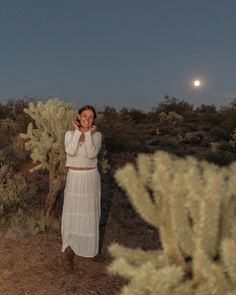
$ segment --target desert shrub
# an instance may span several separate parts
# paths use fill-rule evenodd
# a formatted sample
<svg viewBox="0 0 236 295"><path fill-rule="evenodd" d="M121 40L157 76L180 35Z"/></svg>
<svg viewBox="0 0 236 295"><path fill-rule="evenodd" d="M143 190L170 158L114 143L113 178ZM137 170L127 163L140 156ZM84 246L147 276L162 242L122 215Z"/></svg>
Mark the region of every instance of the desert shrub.
<svg viewBox="0 0 236 295"><path fill-rule="evenodd" d="M15 238L21 236L36 234L40 232L59 232L60 228L60 220L52 217L46 217L43 213L43 205L36 202L37 197L38 188L35 182L28 182L20 173L16 173L9 165L1 165L0 168L0 227L4 236L8 238ZM37 206L34 204L37 203Z"/></svg>
<svg viewBox="0 0 236 295"><path fill-rule="evenodd" d="M212 153L218 153L220 151L221 145L219 143L215 142L210 142L210 148Z"/></svg>
<svg viewBox="0 0 236 295"><path fill-rule="evenodd" d="M236 146L236 129L234 129L231 135L231 140L230 138L229 143L233 150L235 150Z"/></svg>
<svg viewBox="0 0 236 295"><path fill-rule="evenodd" d="M197 134L191 132L187 132L181 139L180 142L186 144L197 144L201 142L202 137Z"/></svg>
<svg viewBox="0 0 236 295"><path fill-rule="evenodd" d="M8 238L15 238L27 236L34 235L45 232L56 233L58 234L60 231L60 221L58 218L46 216L45 215L42 208L34 208L34 210L30 212L24 212L23 210L19 209L15 215L10 219L8 226L4 232L4 236Z"/></svg>
<svg viewBox="0 0 236 295"><path fill-rule="evenodd" d="M209 134L219 139L229 140L230 138L230 133L226 130L221 127L217 126L212 127L209 131Z"/></svg>
<svg viewBox="0 0 236 295"><path fill-rule="evenodd" d="M134 122L136 124L140 123L144 123L146 120L146 116L147 116L145 112L144 111L133 108L130 109L126 108L122 108L120 111L121 114L125 115L125 114L130 116Z"/></svg>
<svg viewBox="0 0 236 295"><path fill-rule="evenodd" d="M209 127L220 126L220 125L222 121L222 116L221 112L218 111L214 105L201 105L201 107L196 108L195 113L198 115L199 121L200 122L205 125L208 125Z"/></svg>
<svg viewBox="0 0 236 295"><path fill-rule="evenodd" d="M217 112L216 106L214 105L207 105L203 104L199 107L197 107L195 111L197 112L195 113L203 113L212 114L216 114Z"/></svg>
<svg viewBox="0 0 236 295"><path fill-rule="evenodd" d="M156 109L156 112L160 113L163 112L167 113L173 111L183 116L186 116L186 114L191 113L192 113L193 109L193 105L183 100L181 100L177 98L166 95L164 98L164 101L160 102L158 105Z"/></svg>
<svg viewBox="0 0 236 295"><path fill-rule="evenodd" d="M129 114L125 112L119 112L115 109L110 107L106 107L103 112L103 119L99 127L103 135L104 140L108 151L125 151L132 150L132 147L139 144L141 136L139 131L136 127L135 122Z"/></svg>
<svg viewBox="0 0 236 295"><path fill-rule="evenodd" d="M24 113L23 109L28 106L29 102L35 102L37 98L25 97L24 98L12 99L8 99L8 100L5 104L0 106L0 119L2 120L6 119L10 119L17 123L18 132L16 133L24 132L27 127L27 126L32 120Z"/></svg>
<svg viewBox="0 0 236 295"><path fill-rule="evenodd" d="M1 149L0 150L0 164L3 165L9 165L13 170L17 170L19 167L20 163L20 159L18 158L17 157L17 153L15 153L14 149L12 144L10 145L8 145Z"/></svg>
<svg viewBox="0 0 236 295"><path fill-rule="evenodd" d="M209 133L209 131L210 131L212 127L210 125L206 124L201 124L199 127L201 130Z"/></svg>
<svg viewBox="0 0 236 295"><path fill-rule="evenodd" d="M183 157L189 154L189 152L185 149L182 148L181 145L177 144L177 142L174 142L167 139L165 140L162 139L158 144L156 150L156 151L159 150L164 151L177 156Z"/></svg>
<svg viewBox="0 0 236 295"><path fill-rule="evenodd" d="M221 150L226 152L227 151L231 153L235 152L235 151L234 147L229 143L231 142L222 142L221 145Z"/></svg>
<svg viewBox="0 0 236 295"><path fill-rule="evenodd" d="M209 162L216 164L220 166L228 165L234 161L236 160L236 156L231 153L227 151L224 151L220 150L219 152L215 153L210 152L205 155L204 158L206 160Z"/></svg>
<svg viewBox="0 0 236 295"><path fill-rule="evenodd" d="M21 162L25 161L29 155L29 152L25 150L24 143L24 141L18 136L20 135L15 135L8 139L11 139L10 143L3 145L5 146L0 149L0 164L3 165L8 165L14 169L17 170Z"/></svg>
<svg viewBox="0 0 236 295"><path fill-rule="evenodd" d="M0 148L2 148L12 143L12 137L20 133L20 129L17 123L17 122L10 118L5 118L7 119L1 119L0 122Z"/></svg>
<svg viewBox="0 0 236 295"><path fill-rule="evenodd" d="M173 111L172 111L168 113L162 112L159 115L159 131L163 134L169 134L175 127L176 126L183 122L183 117L175 112Z"/></svg>
<svg viewBox="0 0 236 295"><path fill-rule="evenodd" d="M25 143L23 139L18 135L17 135L12 138L12 148L15 158L19 161L25 161L29 155L29 152L25 150Z"/></svg>
<svg viewBox="0 0 236 295"><path fill-rule="evenodd" d="M231 134L235 128L236 124L236 108L234 107L225 107L227 108L222 108L221 113L222 120L221 121L220 126L229 134Z"/></svg>
<svg viewBox="0 0 236 295"><path fill-rule="evenodd" d="M185 133L188 132L195 132L199 130L199 125L195 123L190 123L186 122L185 118L184 117L185 124L183 124L181 125L181 129L182 131L184 127Z"/></svg>
<svg viewBox="0 0 236 295"><path fill-rule="evenodd" d="M0 168L0 210L1 222L8 224L12 218L20 212L24 212L29 210L29 206L30 202L37 192L37 188L36 184L32 182L28 183L24 177L20 173L16 173L9 165L1 165Z"/></svg>

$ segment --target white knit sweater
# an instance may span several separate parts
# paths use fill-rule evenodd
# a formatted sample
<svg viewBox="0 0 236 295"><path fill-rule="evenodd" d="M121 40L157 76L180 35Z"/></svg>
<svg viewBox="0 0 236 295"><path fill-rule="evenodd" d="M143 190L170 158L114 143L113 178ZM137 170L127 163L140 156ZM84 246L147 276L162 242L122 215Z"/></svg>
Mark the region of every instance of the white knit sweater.
<svg viewBox="0 0 236 295"><path fill-rule="evenodd" d="M85 132L85 142L79 142L80 137L82 132L78 130L68 131L65 134L65 150L67 155L65 167L70 167L91 168L97 166L97 156L101 146L102 141L102 137L101 133L97 131L93 132L89 131Z"/></svg>

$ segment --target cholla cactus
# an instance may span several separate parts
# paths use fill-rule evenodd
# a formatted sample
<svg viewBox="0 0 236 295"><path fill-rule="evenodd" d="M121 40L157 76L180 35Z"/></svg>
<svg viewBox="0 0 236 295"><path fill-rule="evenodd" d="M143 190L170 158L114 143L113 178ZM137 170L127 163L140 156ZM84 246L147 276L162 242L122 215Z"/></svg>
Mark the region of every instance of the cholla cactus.
<svg viewBox="0 0 236 295"><path fill-rule="evenodd" d="M163 152L158 152L152 155L139 155L136 170L134 165L129 164L117 171L115 177L121 187L125 189L132 203L144 220L159 229L162 246L162 249L147 251L140 249L131 249L115 244L111 245L109 250L116 258L109 268L110 272L121 275L129 279L129 284L124 287L121 292L122 295L141 294L189 295L193 294L198 295L229 295L236 294L236 162L227 167L222 168L204 161L198 161L192 157L181 159Z"/></svg>
<svg viewBox="0 0 236 295"><path fill-rule="evenodd" d="M161 127L163 134L168 134L172 128L173 129L176 125L176 124L181 123L183 121L183 117L175 112L173 111L172 111L168 113L162 112L159 115L159 119Z"/></svg>
<svg viewBox="0 0 236 295"><path fill-rule="evenodd" d="M220 150L220 144L216 142L211 142L210 144L211 152L214 153L218 153Z"/></svg>
<svg viewBox="0 0 236 295"><path fill-rule="evenodd" d="M230 145L234 148L236 145L236 129L234 129L233 133L231 135L232 138L229 142Z"/></svg>
<svg viewBox="0 0 236 295"><path fill-rule="evenodd" d="M32 172L38 169L47 169L49 172L49 193L46 201L45 212L48 216L52 214L57 194L62 188L64 184L66 171L65 164L66 155L64 148L64 135L67 130L72 128L72 122L76 116L77 112L73 104L67 103L58 99L49 99L45 104L38 102L36 106L32 103L29 104L29 108L23 110L34 120L35 126L33 126L33 123L29 123L27 133L19 135L26 141L25 146L26 150L30 151L33 162L37 164L31 171Z"/></svg>

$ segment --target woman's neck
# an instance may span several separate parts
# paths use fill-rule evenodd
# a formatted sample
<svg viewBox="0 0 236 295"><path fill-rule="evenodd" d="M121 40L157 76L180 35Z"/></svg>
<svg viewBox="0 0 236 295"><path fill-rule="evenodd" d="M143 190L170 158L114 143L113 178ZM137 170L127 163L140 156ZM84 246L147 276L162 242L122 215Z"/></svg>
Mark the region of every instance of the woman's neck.
<svg viewBox="0 0 236 295"><path fill-rule="evenodd" d="M80 131L85 132L89 131L90 128L82 127L80 130Z"/></svg>

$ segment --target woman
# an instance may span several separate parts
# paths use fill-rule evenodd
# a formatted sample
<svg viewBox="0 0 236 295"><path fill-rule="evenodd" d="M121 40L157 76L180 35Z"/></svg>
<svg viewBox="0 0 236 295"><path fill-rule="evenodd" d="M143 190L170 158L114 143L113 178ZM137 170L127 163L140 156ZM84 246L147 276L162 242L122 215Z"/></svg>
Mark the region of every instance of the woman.
<svg viewBox="0 0 236 295"><path fill-rule="evenodd" d="M101 133L97 131L95 124L96 113L94 108L89 105L85 105L78 111L78 115L76 119L73 123L74 131L67 131L65 135L65 150L67 155L66 162L66 167L69 167L67 175L66 184L64 194L64 199L61 228L62 238L62 252L64 252L64 263L67 271L73 271L73 259L75 254L84 257L94 257L98 254L99 246L99 229L101 192L100 175L97 168L97 156L101 146L102 141L102 137Z"/></svg>

